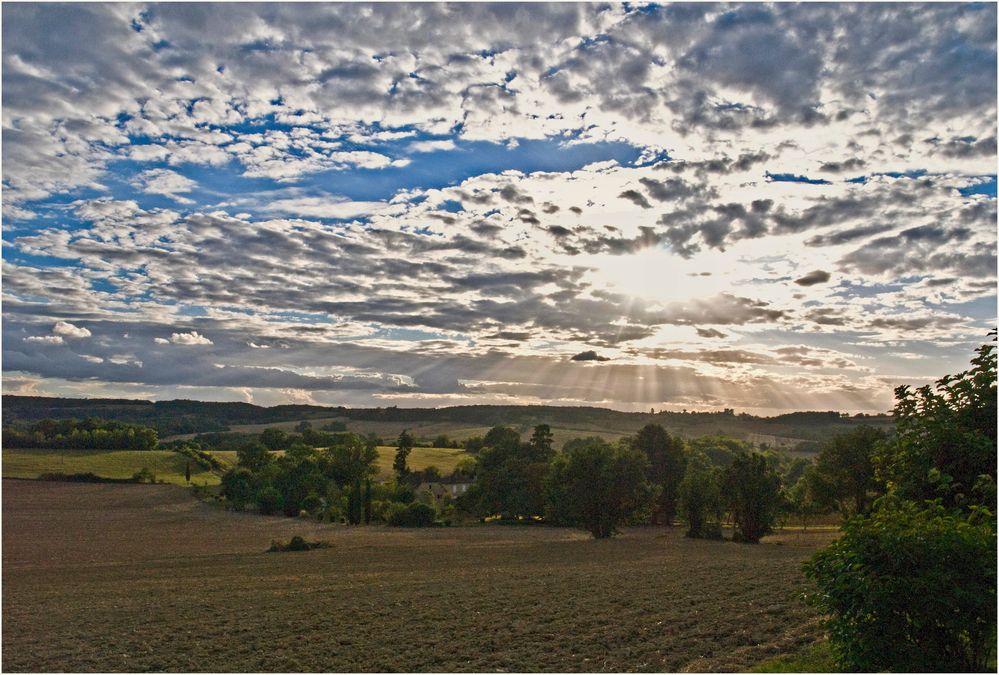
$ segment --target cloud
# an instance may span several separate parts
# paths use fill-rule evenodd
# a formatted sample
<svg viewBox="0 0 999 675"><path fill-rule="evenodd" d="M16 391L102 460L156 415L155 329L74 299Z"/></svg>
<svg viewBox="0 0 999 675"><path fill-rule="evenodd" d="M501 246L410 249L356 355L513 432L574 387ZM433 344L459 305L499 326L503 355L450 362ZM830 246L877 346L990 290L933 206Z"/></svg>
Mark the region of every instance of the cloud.
<svg viewBox="0 0 999 675"><path fill-rule="evenodd" d="M168 169L151 169L143 172L135 177L132 181L133 186L147 193L165 195L182 204L193 204L193 200L178 195L188 193L197 188L197 183L180 174Z"/></svg>
<svg viewBox="0 0 999 675"><path fill-rule="evenodd" d="M23 338L24 342L46 344L63 344L64 340L61 336L55 335L57 336L31 336Z"/></svg>
<svg viewBox="0 0 999 675"><path fill-rule="evenodd" d="M627 190L618 195L619 198L626 199L639 206L645 209L649 209L653 207L642 194L634 190Z"/></svg>
<svg viewBox="0 0 999 675"><path fill-rule="evenodd" d="M174 344L187 345L211 345L214 343L209 339L195 331L187 333L173 333L170 338L170 342Z"/></svg>
<svg viewBox="0 0 999 675"><path fill-rule="evenodd" d="M988 5L605 5L322 5L13 5L4 9L4 269L4 367L24 381L44 376L58 392L106 391L282 401L309 391L314 400L342 402L522 400L646 402L732 407L724 398L778 408L811 405L878 406L887 375L810 373L804 384L789 373L790 358L896 363L883 345L896 340L935 363L955 361L994 317L995 255L995 7ZM631 383L662 379L662 386L583 383L570 359L584 344L614 360L599 370ZM841 345L841 356L783 355L779 348L804 342ZM51 344L89 330L86 358ZM178 368L171 343L212 345L189 353ZM675 366L650 366L650 351L665 345ZM725 338L725 349L701 354L704 339ZM771 179L780 175L822 178L822 185ZM547 382L537 373L571 369Z"/></svg>
<svg viewBox="0 0 999 675"><path fill-rule="evenodd" d="M54 334L72 338L85 338L91 336L91 332L85 327L78 327L66 321L58 321L52 329Z"/></svg>
<svg viewBox="0 0 999 675"><path fill-rule="evenodd" d="M443 151L454 150L456 146L453 140L449 139L437 140L421 141L415 142L409 145L409 151L416 153L421 153Z"/></svg>
<svg viewBox="0 0 999 675"><path fill-rule="evenodd" d="M589 350L573 355L570 360L573 361L594 361L601 362L610 361L609 357L598 355L594 350Z"/></svg>
<svg viewBox="0 0 999 675"><path fill-rule="evenodd" d="M831 276L828 272L821 270L815 270L795 280L794 283L801 286L810 286L828 282Z"/></svg>

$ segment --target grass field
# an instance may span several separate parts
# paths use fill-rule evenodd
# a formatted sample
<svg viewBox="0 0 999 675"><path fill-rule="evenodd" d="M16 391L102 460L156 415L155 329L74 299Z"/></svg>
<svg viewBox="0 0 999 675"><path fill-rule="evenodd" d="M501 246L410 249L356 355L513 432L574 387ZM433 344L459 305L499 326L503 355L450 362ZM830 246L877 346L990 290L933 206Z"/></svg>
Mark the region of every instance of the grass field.
<svg viewBox="0 0 999 675"><path fill-rule="evenodd" d="M174 452L158 450L148 451L42 449L5 449L0 454L3 478L37 478L44 473L60 473L65 474L90 473L107 478L130 478L144 467L153 472L158 480L163 479L167 484L186 485L185 474L188 458ZM192 484L218 485L220 481L219 476L191 461Z"/></svg>
<svg viewBox="0 0 999 675"><path fill-rule="evenodd" d="M419 447L413 448L407 459L407 464L411 470L422 470L432 465L437 467L444 476L451 473L462 458L471 456L462 449L440 448L426 448ZM387 476L392 473L392 465L397 451L397 447L385 446L381 446L377 448L379 455L377 463L380 476Z"/></svg>
<svg viewBox="0 0 999 675"><path fill-rule="evenodd" d="M648 528L631 529L613 540L594 541L579 531L541 527L486 526L416 530L317 524L311 521L232 513L192 500L186 491L172 486L100 485L4 480L3 491L2 669L13 671L743 671L775 657L807 653L820 635L815 614L798 598L805 585L800 562L835 535L829 532L787 533L756 546L687 540L680 533ZM272 539L294 535L331 542L332 548L297 553L264 553Z"/></svg>

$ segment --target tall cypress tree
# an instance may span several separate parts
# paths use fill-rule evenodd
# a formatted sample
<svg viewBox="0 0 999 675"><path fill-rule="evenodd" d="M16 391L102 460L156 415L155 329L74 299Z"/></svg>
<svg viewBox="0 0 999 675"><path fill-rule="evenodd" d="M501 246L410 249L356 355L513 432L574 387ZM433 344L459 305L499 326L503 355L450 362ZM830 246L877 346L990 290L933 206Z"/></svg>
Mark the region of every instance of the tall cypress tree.
<svg viewBox="0 0 999 675"><path fill-rule="evenodd" d="M364 505L363 509L364 513L364 523L369 524L372 517L372 492L370 479L367 479L365 484Z"/></svg>
<svg viewBox="0 0 999 675"><path fill-rule="evenodd" d="M361 523L363 512L363 496L362 498L360 479L355 481L353 488L348 495L347 517L349 524L357 525Z"/></svg>

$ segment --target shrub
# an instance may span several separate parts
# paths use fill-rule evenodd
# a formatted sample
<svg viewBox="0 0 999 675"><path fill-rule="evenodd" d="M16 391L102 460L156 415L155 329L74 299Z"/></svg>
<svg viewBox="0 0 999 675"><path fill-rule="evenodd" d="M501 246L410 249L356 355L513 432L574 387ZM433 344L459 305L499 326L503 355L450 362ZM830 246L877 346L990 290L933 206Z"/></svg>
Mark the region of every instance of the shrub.
<svg viewBox="0 0 999 675"><path fill-rule="evenodd" d="M303 500L300 508L310 514L312 514L321 511L323 505L322 500L316 492L310 492Z"/></svg>
<svg viewBox="0 0 999 675"><path fill-rule="evenodd" d="M266 486L258 492L256 498L260 513L267 515L272 515L281 512L283 502L281 494L277 489L272 486Z"/></svg>
<svg viewBox="0 0 999 675"><path fill-rule="evenodd" d="M827 623L837 664L847 671L980 672L987 670L991 649L995 645L996 605L996 539L990 513L977 509L969 516L945 510L937 501L925 507L891 497L880 500L871 515L854 517L844 525L844 536L806 562L806 574L817 582L819 593L813 598L830 616Z"/></svg>
<svg viewBox="0 0 999 675"><path fill-rule="evenodd" d="M278 552L305 551L322 548L330 548L330 543L318 541L312 542L306 541L301 535L294 535L289 542L285 543L279 540L273 540L270 547L267 552Z"/></svg>
<svg viewBox="0 0 999 675"><path fill-rule="evenodd" d="M139 483L148 483L152 484L156 482L155 474L147 467L142 467L139 471L135 472L132 477L132 481Z"/></svg>
<svg viewBox="0 0 999 675"><path fill-rule="evenodd" d="M388 516L387 521L389 525L401 527L426 527L434 525L437 514L433 506L418 502L414 502L397 509L392 509Z"/></svg>

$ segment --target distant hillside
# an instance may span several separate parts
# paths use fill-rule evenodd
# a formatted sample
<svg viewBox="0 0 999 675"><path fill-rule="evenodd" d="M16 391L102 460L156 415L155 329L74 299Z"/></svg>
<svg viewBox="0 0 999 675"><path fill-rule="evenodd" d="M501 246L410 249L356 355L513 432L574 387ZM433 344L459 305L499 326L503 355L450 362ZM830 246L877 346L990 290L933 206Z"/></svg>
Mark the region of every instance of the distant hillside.
<svg viewBox="0 0 999 675"><path fill-rule="evenodd" d="M303 420L322 422L337 420L346 422L351 430L392 438L404 428L411 428L420 437L430 438L441 433L460 440L501 423L526 431L538 424L549 424L562 437L597 435L616 437L633 433L649 422L659 423L672 432L687 436L722 434L770 445L790 446L805 441L817 441L860 424L888 427L892 424L891 416L864 416L846 417L836 412L797 412L767 418L735 413L731 411L703 413L659 412L627 412L591 407L469 405L440 408L356 408L292 405L264 407L238 402L224 403L183 400L157 401L118 399L77 399L4 395L2 416L5 424L50 418L93 417L154 426L162 437L227 430L254 431L270 425L289 426Z"/></svg>

